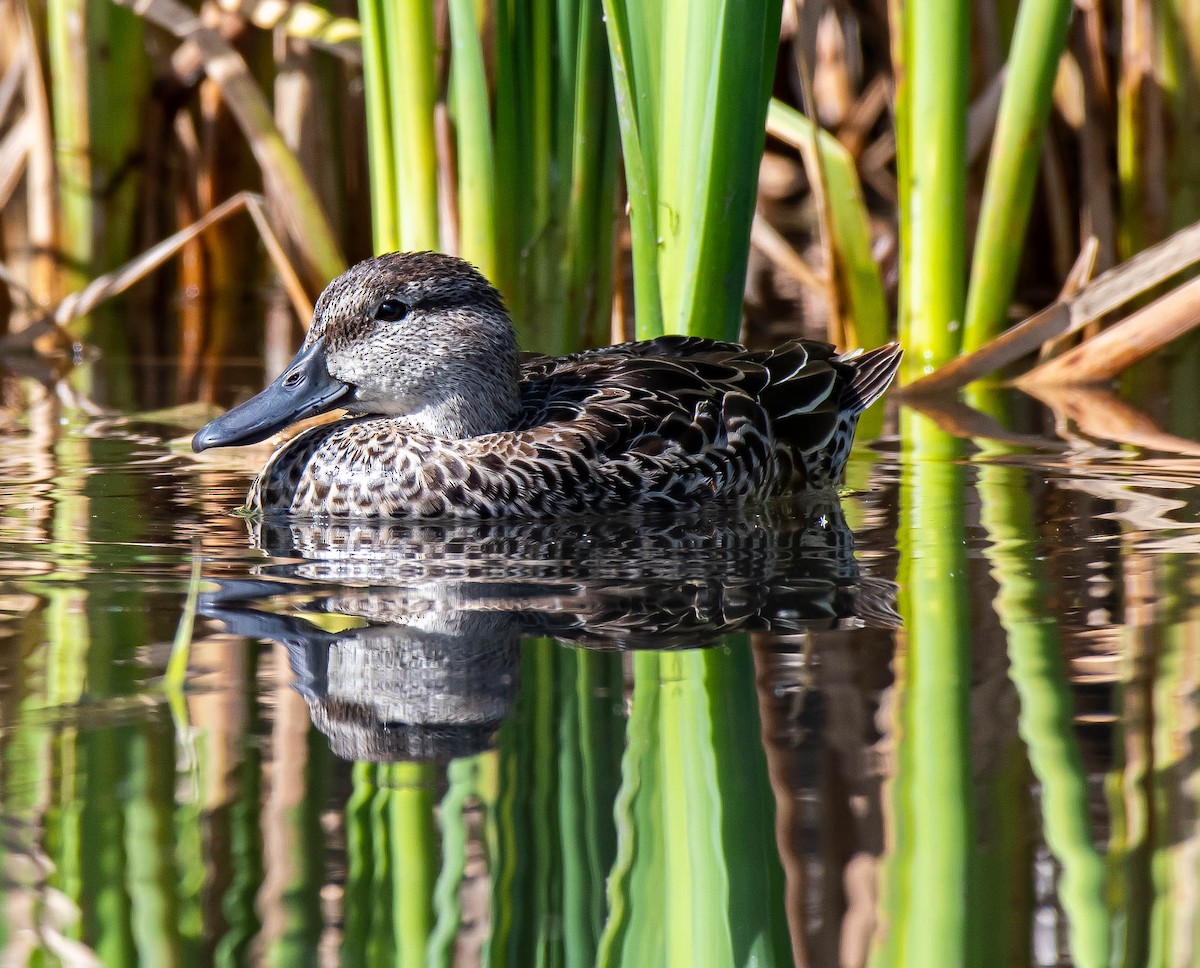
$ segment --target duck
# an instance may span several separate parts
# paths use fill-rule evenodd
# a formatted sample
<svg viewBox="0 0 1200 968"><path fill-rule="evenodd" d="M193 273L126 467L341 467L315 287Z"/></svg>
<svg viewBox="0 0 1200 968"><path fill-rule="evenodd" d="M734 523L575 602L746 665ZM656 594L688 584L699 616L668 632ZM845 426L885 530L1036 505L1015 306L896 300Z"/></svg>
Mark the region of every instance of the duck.
<svg viewBox="0 0 1200 968"><path fill-rule="evenodd" d="M897 343L842 355L828 342L796 338L768 351L753 352L736 343L686 336L667 336L558 356L521 352L502 296L472 264L457 257L434 252L388 253L359 263L329 283L318 299L305 340L285 370L266 389L203 426L193 437L193 450L258 443L302 420L339 409L345 416L305 429L277 447L251 486L245 510L252 513L310 518L442 519L533 518L692 508L717 502L743 505L793 493L835 489L840 485L860 414L882 396L895 377L903 351Z"/></svg>

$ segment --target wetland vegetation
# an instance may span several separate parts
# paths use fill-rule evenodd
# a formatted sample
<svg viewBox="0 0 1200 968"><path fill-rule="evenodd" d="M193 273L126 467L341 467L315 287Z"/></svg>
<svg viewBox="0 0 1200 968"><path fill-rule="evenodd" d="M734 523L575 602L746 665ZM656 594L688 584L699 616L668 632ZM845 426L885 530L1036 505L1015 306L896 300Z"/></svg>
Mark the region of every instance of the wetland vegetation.
<svg viewBox="0 0 1200 968"><path fill-rule="evenodd" d="M238 964L671 966L1194 965L1200 955L1197 908L1197 417L1200 224L1198 12L1185 2L688 0L297 0L0 0L0 951L6 964ZM233 515L266 450L192 456L183 442L199 424L276 377L301 339L319 288L356 258L398 248L450 250L475 262L502 290L526 347L550 353L676 332L768 345L801 334L868 348L898 337L907 349L903 387L863 425L841 500L797 499L735 514L487 525L266 523Z"/></svg>

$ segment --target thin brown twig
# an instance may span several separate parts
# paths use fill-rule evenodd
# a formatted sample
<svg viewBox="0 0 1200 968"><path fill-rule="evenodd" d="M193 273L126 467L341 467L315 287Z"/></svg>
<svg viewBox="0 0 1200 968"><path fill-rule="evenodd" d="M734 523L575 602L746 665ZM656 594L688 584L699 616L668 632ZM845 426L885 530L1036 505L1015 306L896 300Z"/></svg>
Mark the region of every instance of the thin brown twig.
<svg viewBox="0 0 1200 968"><path fill-rule="evenodd" d="M1064 302L1076 296L1091 280L1100 251L1100 241L1094 236L1089 236L1084 243L1071 269L1065 278L1058 297L1058 302ZM1067 348L1067 341L1074 339L1073 335L1067 335L1045 342L1039 352L1039 360L1044 360L1057 355Z"/></svg>
<svg viewBox="0 0 1200 968"><path fill-rule="evenodd" d="M35 123L32 115L25 114L9 130L0 142L0 210L5 207L20 181L26 167L35 137Z"/></svg>
<svg viewBox="0 0 1200 968"><path fill-rule="evenodd" d="M798 281L801 285L810 289L824 299L829 300L830 283L823 275L811 267L778 230L773 227L760 212L756 211L753 219L751 233L751 243L781 269Z"/></svg>

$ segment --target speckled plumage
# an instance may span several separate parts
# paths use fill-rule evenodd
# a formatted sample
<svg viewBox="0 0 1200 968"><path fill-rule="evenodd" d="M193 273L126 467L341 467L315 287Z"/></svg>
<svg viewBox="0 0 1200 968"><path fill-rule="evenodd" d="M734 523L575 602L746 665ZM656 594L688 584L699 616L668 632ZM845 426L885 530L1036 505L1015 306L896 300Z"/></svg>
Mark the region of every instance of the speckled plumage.
<svg viewBox="0 0 1200 968"><path fill-rule="evenodd" d="M394 517L534 517L641 509L692 507L719 499L739 502L839 485L859 414L883 393L895 375L901 352L895 343L862 354L839 356L829 344L797 339L769 352L751 353L736 344L671 336L556 358L518 354L510 322L495 291L466 263L441 254L388 255L360 264L333 282L319 300L306 346L323 339L329 374L353 388L350 418L308 429L274 452L250 491L248 507L270 514ZM400 322L377 322L379 300L392 297L403 300L406 316Z"/></svg>

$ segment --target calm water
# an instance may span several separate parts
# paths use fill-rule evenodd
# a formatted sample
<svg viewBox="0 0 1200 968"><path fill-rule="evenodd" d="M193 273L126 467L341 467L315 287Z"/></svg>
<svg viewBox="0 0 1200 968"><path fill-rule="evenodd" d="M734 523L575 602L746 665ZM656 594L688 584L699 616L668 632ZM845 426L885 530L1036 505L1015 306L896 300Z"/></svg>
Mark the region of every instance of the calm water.
<svg viewBox="0 0 1200 968"><path fill-rule="evenodd" d="M749 514L484 526L265 526L233 516L262 453L193 455L175 443L203 418L69 421L48 401L0 430L0 747L3 835L2 964L192 965L787 966L1195 965L1200 957L1200 846L1196 818L1200 568L1196 457L1134 457L1111 442L1068 434L967 446L918 424L927 460L902 455L894 441L858 451L843 501L785 503ZM193 615L185 689L163 684L173 641L186 642Z"/></svg>

